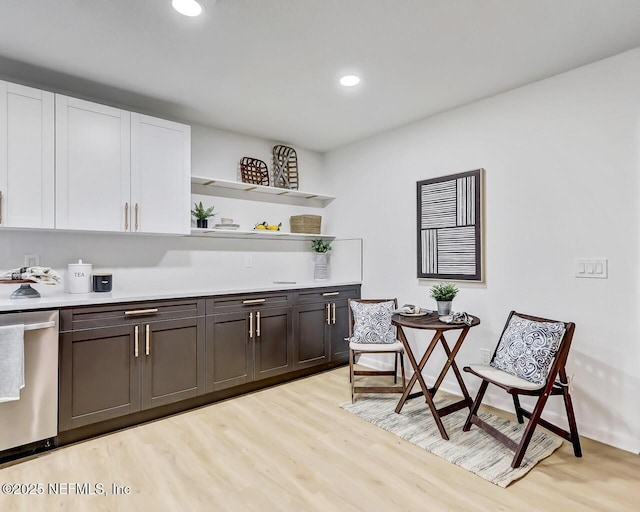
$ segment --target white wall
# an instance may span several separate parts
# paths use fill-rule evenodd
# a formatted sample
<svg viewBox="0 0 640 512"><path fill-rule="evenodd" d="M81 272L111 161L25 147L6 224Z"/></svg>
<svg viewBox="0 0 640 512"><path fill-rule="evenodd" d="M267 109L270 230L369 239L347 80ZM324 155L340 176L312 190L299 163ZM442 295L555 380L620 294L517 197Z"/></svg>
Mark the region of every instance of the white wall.
<svg viewBox="0 0 640 512"><path fill-rule="evenodd" d="M510 309L576 323L576 332L568 365L568 375L574 375L574 400L580 434L635 452L640 451L640 422L639 391L640 335L638 310L640 110L640 49L635 50L333 151L326 155L327 172L340 197L328 208L339 234L364 237L363 297L397 296L400 301L435 307L427 292L432 282L416 280L416 181L482 167L486 169L485 220L486 283L462 285L453 307L480 316L482 324L471 331L459 356L459 365L480 361L480 348L494 347ZM573 278L575 257L607 257L610 263L608 280ZM495 403L510 409L509 400L494 391L488 397ZM424 334L411 333L410 341L424 349L426 342ZM561 398L554 397L552 415L560 411ZM475 392L477 381L465 374L465 380ZM445 382L445 388L457 391L451 376ZM439 368L435 365L424 372L432 377Z"/></svg>

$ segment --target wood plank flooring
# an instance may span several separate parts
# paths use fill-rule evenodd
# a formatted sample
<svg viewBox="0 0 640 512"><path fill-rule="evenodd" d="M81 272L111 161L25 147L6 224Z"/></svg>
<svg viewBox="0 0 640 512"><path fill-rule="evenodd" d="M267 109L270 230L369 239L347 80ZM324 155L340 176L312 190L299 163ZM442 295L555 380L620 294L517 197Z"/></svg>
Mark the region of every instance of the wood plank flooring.
<svg viewBox="0 0 640 512"><path fill-rule="evenodd" d="M44 492L39 495L0 495L0 511L245 511L484 511L636 511L640 502L640 457L583 438L584 457L576 460L568 443L538 465L523 479L504 490L340 409L339 404L350 400L347 368L339 369L63 448L26 461L0 468L0 484L43 484ZM65 494L53 495L48 484L74 484L103 485L106 496L80 494L68 486ZM112 484L131 487L130 494L112 495Z"/></svg>

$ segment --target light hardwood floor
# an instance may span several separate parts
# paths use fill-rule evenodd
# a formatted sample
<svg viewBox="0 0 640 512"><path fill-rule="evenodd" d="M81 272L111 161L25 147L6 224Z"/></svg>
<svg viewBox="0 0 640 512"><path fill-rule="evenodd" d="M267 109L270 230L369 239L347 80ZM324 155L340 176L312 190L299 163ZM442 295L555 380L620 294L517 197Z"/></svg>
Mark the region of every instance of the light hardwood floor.
<svg viewBox="0 0 640 512"><path fill-rule="evenodd" d="M568 443L538 465L523 479L504 490L342 410L338 405L350 400L347 368L339 369L59 449L23 462L0 468L0 483L44 484L43 495L9 496L0 493L0 511L96 510L101 511L402 511L613 511L638 510L640 499L640 457L583 438L584 458L576 459ZM46 487L52 483L75 483L102 484L108 495L52 495ZM112 484L131 486L131 495L111 495Z"/></svg>

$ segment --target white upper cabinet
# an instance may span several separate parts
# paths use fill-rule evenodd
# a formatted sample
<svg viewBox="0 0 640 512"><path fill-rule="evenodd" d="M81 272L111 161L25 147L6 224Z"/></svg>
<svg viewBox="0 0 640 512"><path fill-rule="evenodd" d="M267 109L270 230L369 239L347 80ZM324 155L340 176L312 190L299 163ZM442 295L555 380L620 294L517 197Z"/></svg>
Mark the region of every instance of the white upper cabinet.
<svg viewBox="0 0 640 512"><path fill-rule="evenodd" d="M54 94L15 84L0 81L0 226L28 228L54 228Z"/></svg>
<svg viewBox="0 0 640 512"><path fill-rule="evenodd" d="M190 203L191 197L190 174L191 170L190 153L190 127L185 125L132 112L131 117L131 180L132 230L147 233L165 233L186 234L190 233Z"/></svg>
<svg viewBox="0 0 640 512"><path fill-rule="evenodd" d="M130 112L61 95L56 96L56 228L98 231L131 231L130 164Z"/></svg>

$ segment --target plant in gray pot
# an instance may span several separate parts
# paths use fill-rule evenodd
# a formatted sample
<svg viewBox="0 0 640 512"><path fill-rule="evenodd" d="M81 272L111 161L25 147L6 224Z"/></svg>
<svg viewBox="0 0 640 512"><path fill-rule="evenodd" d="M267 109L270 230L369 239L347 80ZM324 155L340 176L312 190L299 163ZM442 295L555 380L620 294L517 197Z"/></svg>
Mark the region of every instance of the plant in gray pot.
<svg viewBox="0 0 640 512"><path fill-rule="evenodd" d="M201 201L198 203L194 203L194 207L191 211L191 215L196 218L196 224L198 228L208 228L208 218L215 216L218 213L214 213L214 205L206 209Z"/></svg>
<svg viewBox="0 0 640 512"><path fill-rule="evenodd" d="M451 314L451 306L453 298L456 296L459 290L454 284L446 283L440 283L432 287L430 291L431 297L435 299L437 302L438 315L442 316Z"/></svg>
<svg viewBox="0 0 640 512"><path fill-rule="evenodd" d="M320 239L316 239L312 241L312 250L314 253L314 281L323 281L329 279L329 256L328 252L332 249L330 243Z"/></svg>

